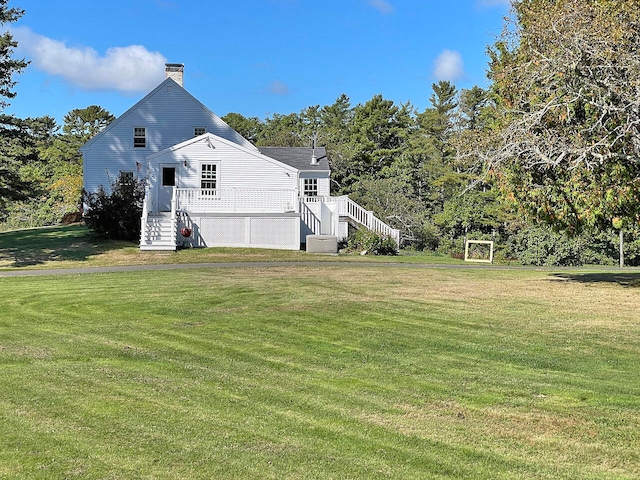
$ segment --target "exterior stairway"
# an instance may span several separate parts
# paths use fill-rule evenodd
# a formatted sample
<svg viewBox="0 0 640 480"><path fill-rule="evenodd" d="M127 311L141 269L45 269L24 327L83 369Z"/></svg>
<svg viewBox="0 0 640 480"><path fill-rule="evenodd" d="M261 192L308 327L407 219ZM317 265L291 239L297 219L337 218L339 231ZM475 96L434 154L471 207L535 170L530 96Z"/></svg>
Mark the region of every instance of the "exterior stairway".
<svg viewBox="0 0 640 480"><path fill-rule="evenodd" d="M167 250L171 251L176 250L176 221L169 215L150 215L142 219L142 232L140 244L140 250Z"/></svg>
<svg viewBox="0 0 640 480"><path fill-rule="evenodd" d="M366 210L346 196L336 197L339 205L339 214L357 225L360 225L376 233L391 237L399 248L401 242L400 231L393 228L375 216L372 211Z"/></svg>
<svg viewBox="0 0 640 480"><path fill-rule="evenodd" d="M344 221L355 227L364 227L376 233L392 238L399 247L401 243L400 231L393 228L375 216L373 212L365 209L345 195L336 197L303 197L302 202L301 209L303 221L314 234L320 234L321 223L317 215L310 210L309 205L320 203L335 206L335 211L339 216L340 221Z"/></svg>

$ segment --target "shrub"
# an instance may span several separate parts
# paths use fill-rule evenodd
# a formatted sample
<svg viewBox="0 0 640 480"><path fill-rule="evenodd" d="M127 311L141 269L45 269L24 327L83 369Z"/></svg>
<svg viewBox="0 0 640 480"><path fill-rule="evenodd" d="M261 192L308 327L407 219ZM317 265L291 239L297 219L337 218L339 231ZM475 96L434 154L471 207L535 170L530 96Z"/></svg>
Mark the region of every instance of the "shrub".
<svg viewBox="0 0 640 480"><path fill-rule="evenodd" d="M143 183L136 179L124 181L119 177L111 187L111 193L107 192L102 185L96 193L83 192L83 198L86 206L85 221L88 227L98 235L105 238L121 240L136 241L140 240L142 208L145 193Z"/></svg>
<svg viewBox="0 0 640 480"><path fill-rule="evenodd" d="M363 228L359 228L349 239L347 243L347 249L351 251L366 252L366 254L379 255L398 255L398 248L394 239L388 236L379 234Z"/></svg>

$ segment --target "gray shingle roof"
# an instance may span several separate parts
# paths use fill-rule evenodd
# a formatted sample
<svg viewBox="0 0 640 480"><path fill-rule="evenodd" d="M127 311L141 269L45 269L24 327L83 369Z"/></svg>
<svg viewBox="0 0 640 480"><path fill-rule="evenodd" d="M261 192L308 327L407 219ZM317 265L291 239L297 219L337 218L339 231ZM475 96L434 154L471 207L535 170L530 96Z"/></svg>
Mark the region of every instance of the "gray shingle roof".
<svg viewBox="0 0 640 480"><path fill-rule="evenodd" d="M311 164L313 149L309 147L257 147L262 154L300 170L326 171L330 171L328 160L326 154L326 149L323 147L316 147L315 154L318 162L315 166Z"/></svg>

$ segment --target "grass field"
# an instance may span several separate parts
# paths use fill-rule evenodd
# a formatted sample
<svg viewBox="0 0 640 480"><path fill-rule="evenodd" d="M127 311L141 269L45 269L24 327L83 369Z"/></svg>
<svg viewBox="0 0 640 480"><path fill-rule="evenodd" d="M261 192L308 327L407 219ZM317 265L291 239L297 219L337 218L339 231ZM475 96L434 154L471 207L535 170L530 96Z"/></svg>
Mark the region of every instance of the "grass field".
<svg viewBox="0 0 640 480"><path fill-rule="evenodd" d="M313 256L300 251L246 249L232 248L188 249L172 252L140 252L138 246L132 243L111 241L97 241L83 224L67 226L49 227L6 232L0 232L0 270L19 269L91 267L99 267L120 265L206 263L236 262L293 261L299 262L311 260L326 262L388 262L390 257L361 256L357 254L336 256ZM448 256L434 253L406 253L392 258L394 262L405 263L422 263L459 264L464 263Z"/></svg>
<svg viewBox="0 0 640 480"><path fill-rule="evenodd" d="M310 268L306 266L223 268L12 278L0 278L0 478L36 479L79 478L104 479L316 478L631 479L640 475L640 273L575 270L416 269L399 266L329 264Z"/></svg>

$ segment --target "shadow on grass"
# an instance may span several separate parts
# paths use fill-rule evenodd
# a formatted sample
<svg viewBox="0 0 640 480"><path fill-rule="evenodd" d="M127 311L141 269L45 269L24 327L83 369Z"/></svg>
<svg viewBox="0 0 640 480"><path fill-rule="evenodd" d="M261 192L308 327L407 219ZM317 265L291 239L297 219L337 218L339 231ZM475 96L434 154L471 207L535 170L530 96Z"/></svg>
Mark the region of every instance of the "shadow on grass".
<svg viewBox="0 0 640 480"><path fill-rule="evenodd" d="M616 283L623 286L628 287L640 288L640 272L627 272L622 271L618 272L609 272L587 273L557 273L552 276L559 280L565 280L583 283Z"/></svg>
<svg viewBox="0 0 640 480"><path fill-rule="evenodd" d="M40 265L48 262L65 261L83 261L92 256L100 254L113 249L122 248L122 242L114 242L97 240L91 232L83 225L70 225L29 229L5 232L0 233L0 266L13 268Z"/></svg>

